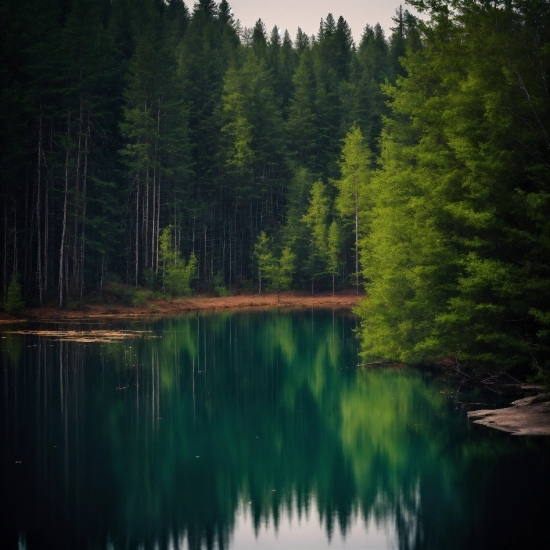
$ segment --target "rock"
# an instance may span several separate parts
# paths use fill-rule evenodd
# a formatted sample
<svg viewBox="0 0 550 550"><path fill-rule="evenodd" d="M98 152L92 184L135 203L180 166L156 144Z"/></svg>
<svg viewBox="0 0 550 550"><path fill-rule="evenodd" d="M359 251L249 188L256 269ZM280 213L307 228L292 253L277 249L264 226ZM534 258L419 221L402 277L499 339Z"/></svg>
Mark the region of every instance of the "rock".
<svg viewBox="0 0 550 550"><path fill-rule="evenodd" d="M538 394L540 395L520 399L513 402L511 407L502 409L470 411L467 417L475 423L493 428L510 433L514 435L550 435L550 394Z"/></svg>

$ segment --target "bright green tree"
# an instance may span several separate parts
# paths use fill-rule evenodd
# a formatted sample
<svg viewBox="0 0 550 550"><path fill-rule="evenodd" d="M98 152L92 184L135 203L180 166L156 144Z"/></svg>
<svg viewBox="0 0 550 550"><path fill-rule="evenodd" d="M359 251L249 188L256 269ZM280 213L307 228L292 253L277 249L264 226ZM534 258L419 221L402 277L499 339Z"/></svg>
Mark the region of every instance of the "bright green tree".
<svg viewBox="0 0 550 550"><path fill-rule="evenodd" d="M254 251L254 255L257 261L258 268L259 290L260 295L262 292L262 280L269 268L269 267L274 261L271 249L272 242L267 236L263 230L258 237Z"/></svg>
<svg viewBox="0 0 550 550"><path fill-rule="evenodd" d="M371 153L364 141L361 131L358 126L354 126L348 133L343 143L340 165L341 175L340 179L335 181L338 192L336 207L345 221L353 223L353 230L355 245L355 280L357 294L359 290L359 241L361 233L364 229L366 218L361 217L360 224L360 215L366 212L369 201L369 192L368 188L371 175L370 166Z"/></svg>
<svg viewBox="0 0 550 550"><path fill-rule="evenodd" d="M526 43L549 73L548 47L539 43L541 26L549 23L548 13L539 13L535 4L516 3L516 11L486 2L429 2L433 10L422 50L410 51L402 61L408 77L398 79L396 87L386 87L394 114L386 124L382 140L381 168L372 181L373 208L363 246L364 270L369 298L362 306L365 357L422 362L444 356L453 357L457 368L471 367L526 370L545 376L549 371L547 337L550 288L547 261L550 251L548 236L549 181L548 140L543 121L550 111L539 70L530 70Z"/></svg>
<svg viewBox="0 0 550 550"><path fill-rule="evenodd" d="M160 259L162 264L163 282L163 291L165 296L167 292L173 296L190 295L192 291L190 286L196 272L197 262L194 254L191 254L189 261L185 262L181 257L180 253L176 248L173 242L173 228L169 226L162 230L160 238Z"/></svg>
<svg viewBox="0 0 550 550"><path fill-rule="evenodd" d="M273 240L267 237L264 231L260 233L255 248L255 255L258 263L258 267L260 275L260 294L261 292L261 282L262 278L268 281L268 290L277 292L277 300L279 301L281 291L286 290L290 288L295 267L296 256L291 250L290 246L285 246L278 257L273 251Z"/></svg>
<svg viewBox="0 0 550 550"><path fill-rule="evenodd" d="M302 222L309 228L309 238L308 257L306 261L306 268L310 276L312 292L313 294L314 280L327 272L327 261L328 257L327 236L328 227L327 226L330 204L326 191L326 187L321 181L317 181L313 185L310 192L310 200L308 209L302 218Z"/></svg>

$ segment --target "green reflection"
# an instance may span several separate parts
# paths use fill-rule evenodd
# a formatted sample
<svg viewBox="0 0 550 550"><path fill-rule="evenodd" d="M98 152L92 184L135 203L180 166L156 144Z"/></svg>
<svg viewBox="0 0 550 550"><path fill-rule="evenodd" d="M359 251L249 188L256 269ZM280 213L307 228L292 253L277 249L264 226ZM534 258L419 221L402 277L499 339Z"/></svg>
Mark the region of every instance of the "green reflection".
<svg viewBox="0 0 550 550"><path fill-rule="evenodd" d="M29 548L137 548L168 548L172 541L185 538L190 548L229 548L240 509L248 506L256 531L269 519L277 525L285 514L305 514L315 499L329 540L336 530L346 534L358 514L393 532L400 548L504 548L515 542L548 540L542 519L549 510L549 448L547 442L512 438L470 426L449 396L450 388L410 369L358 370L354 316L333 312L228 313L161 320L148 326L161 338L130 340L115 344L82 344L17 337L3 351L2 465L2 533L8 549L24 532Z"/></svg>

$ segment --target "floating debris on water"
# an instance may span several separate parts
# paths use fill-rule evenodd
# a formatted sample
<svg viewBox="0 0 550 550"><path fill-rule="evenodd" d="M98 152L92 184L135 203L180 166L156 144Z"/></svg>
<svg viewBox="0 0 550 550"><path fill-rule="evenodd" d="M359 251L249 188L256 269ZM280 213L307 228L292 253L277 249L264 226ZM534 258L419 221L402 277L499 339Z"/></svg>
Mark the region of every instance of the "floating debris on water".
<svg viewBox="0 0 550 550"><path fill-rule="evenodd" d="M57 330L23 330L10 332L9 334L30 335L46 338L53 338L62 341L71 341L85 343L105 342L107 343L120 341L128 339L143 338L159 338L158 336L154 336L151 331L112 330L67 331Z"/></svg>

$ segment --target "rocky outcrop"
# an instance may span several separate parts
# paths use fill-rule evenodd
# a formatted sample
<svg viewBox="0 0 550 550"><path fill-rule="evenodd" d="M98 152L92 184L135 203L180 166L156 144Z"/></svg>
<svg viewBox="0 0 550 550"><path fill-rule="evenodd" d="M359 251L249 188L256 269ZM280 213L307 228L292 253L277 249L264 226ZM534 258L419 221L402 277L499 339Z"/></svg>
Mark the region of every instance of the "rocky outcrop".
<svg viewBox="0 0 550 550"><path fill-rule="evenodd" d="M475 423L510 433L514 435L550 435L550 394L540 394L540 395L524 398L513 402L511 407L501 409L472 411L468 413L468 418Z"/></svg>

